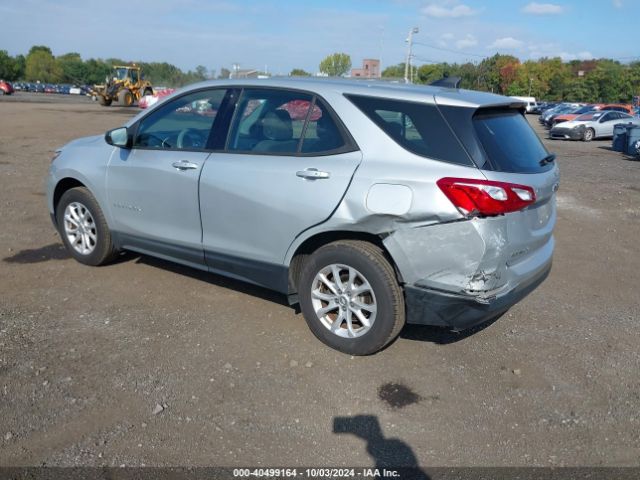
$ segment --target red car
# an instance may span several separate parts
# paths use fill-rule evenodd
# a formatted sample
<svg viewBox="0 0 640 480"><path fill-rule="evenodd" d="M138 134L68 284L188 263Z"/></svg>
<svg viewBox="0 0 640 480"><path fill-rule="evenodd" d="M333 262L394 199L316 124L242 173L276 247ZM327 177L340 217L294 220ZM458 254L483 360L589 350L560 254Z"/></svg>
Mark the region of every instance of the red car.
<svg viewBox="0 0 640 480"><path fill-rule="evenodd" d="M13 93L14 93L14 91L13 87L9 82L2 80L0 80L0 95L9 95Z"/></svg>

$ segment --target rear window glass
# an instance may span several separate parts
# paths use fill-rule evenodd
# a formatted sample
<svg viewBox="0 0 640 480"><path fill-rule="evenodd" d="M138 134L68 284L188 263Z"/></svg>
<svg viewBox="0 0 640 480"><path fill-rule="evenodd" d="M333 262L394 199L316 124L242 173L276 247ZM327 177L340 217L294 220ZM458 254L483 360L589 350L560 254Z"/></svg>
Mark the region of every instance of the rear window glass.
<svg viewBox="0 0 640 480"><path fill-rule="evenodd" d="M489 161L495 170L514 173L533 173L545 171L552 168L552 164L540 165L541 160L548 156L549 154L522 114L517 111L501 110L491 110L478 113L473 117L474 128Z"/></svg>
<svg viewBox="0 0 640 480"><path fill-rule="evenodd" d="M356 96L347 96L351 101L392 139L402 147L411 152L421 156L453 163L472 166L473 163L434 105L372 97Z"/></svg>

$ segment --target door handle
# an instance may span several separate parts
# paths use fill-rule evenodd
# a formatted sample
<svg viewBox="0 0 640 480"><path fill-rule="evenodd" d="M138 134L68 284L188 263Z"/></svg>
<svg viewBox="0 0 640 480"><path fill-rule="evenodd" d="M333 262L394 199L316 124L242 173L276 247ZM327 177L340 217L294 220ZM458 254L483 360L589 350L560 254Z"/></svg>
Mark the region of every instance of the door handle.
<svg viewBox="0 0 640 480"><path fill-rule="evenodd" d="M308 168L301 171L296 171L296 176L307 179L313 179L311 180L320 179L326 179L330 177L330 173L328 172L320 171L315 168Z"/></svg>
<svg viewBox="0 0 640 480"><path fill-rule="evenodd" d="M182 171L199 168L199 165L185 160L175 162L171 165L178 170Z"/></svg>

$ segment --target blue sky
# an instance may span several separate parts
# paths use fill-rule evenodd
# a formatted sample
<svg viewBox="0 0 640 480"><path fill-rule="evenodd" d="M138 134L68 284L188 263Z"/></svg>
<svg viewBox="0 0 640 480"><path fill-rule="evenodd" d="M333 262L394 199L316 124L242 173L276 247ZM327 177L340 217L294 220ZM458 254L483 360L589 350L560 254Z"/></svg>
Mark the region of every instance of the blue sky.
<svg viewBox="0 0 640 480"><path fill-rule="evenodd" d="M355 67L364 58L382 58L383 66L403 62L406 49L405 39L411 26L419 27L414 50L416 65L437 61L475 61L497 52L513 54L524 60L544 56L560 56L564 59L614 57L626 61L640 58L640 0L541 0L534 2L523 0L500 1L496 0L298 0L138 0L134 2L84 1L0 0L0 47L11 54L24 53L34 44L48 44L56 55L76 51L84 57L120 57L126 60L167 61L187 70L200 64L217 71L236 62L243 68L266 68L273 73L287 73L294 67L316 72L321 58L339 50L351 55Z"/></svg>

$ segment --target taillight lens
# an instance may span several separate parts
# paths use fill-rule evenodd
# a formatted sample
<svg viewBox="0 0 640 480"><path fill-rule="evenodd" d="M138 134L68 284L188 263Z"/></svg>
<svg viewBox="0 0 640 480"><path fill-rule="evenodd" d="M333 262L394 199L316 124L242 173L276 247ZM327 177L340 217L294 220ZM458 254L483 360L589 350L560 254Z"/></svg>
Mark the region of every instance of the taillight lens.
<svg viewBox="0 0 640 480"><path fill-rule="evenodd" d="M530 186L494 181L446 177L437 181L437 185L452 203L465 215L493 216L521 210L534 203L536 199L535 192Z"/></svg>

